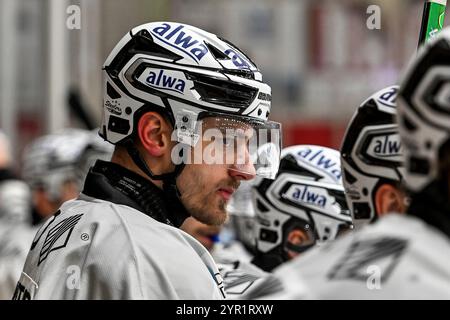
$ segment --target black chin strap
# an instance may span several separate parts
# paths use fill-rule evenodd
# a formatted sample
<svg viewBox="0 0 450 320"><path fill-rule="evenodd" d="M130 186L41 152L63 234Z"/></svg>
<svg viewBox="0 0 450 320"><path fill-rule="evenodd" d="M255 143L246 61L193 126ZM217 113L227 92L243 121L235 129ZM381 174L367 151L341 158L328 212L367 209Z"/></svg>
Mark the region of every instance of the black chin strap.
<svg viewBox="0 0 450 320"><path fill-rule="evenodd" d="M144 161L136 147L135 147L131 141L130 141L125 144L128 153L134 162L150 179L155 180L169 181L171 180L175 181L178 176L184 168L184 163L175 166L175 170L172 172L159 175L155 175L148 166L146 162Z"/></svg>
<svg viewBox="0 0 450 320"><path fill-rule="evenodd" d="M288 242L285 244L285 248L288 250L298 253L302 253L311 248L316 244L314 243L307 245L297 245L290 242Z"/></svg>
<svg viewBox="0 0 450 320"><path fill-rule="evenodd" d="M181 201L181 195L176 184L176 180L186 165L183 163L175 165L175 170L169 173L155 175L148 166L137 149L131 141L130 141L125 144L128 153L134 162L150 179L163 181L163 190L165 194L168 201L168 206L172 211L174 216L173 219L178 220L180 225L184 220L187 216L190 216ZM182 219L183 221L179 221Z"/></svg>

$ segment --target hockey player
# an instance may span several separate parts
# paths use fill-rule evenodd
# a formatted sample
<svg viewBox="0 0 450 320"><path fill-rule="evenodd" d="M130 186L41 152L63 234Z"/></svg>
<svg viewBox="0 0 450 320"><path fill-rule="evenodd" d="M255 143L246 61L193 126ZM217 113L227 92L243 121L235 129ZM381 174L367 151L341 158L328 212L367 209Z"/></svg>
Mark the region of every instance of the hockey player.
<svg viewBox="0 0 450 320"><path fill-rule="evenodd" d="M265 271L270 271L283 263L292 259L315 245L334 239L342 233L352 228L352 220L346 204L343 187L339 152L329 148L312 145L298 145L283 149L281 156L280 168L276 180L261 179L255 181L254 194L254 208L256 213L255 228L254 234L256 239L256 256L251 262Z"/></svg>
<svg viewBox="0 0 450 320"><path fill-rule="evenodd" d="M329 241L352 229L351 217L346 204L341 176L340 155L338 151L324 147L312 145L297 145L282 149L280 167L275 180L263 179L255 179L251 199L253 204L250 208L240 201L234 203L234 210L250 209L255 211L254 225L252 230L255 256L251 262L228 256L218 260L221 273L224 279L226 292L230 298L240 298L246 295L259 286L274 268L290 260L316 245ZM245 201L245 189L243 197Z"/></svg>
<svg viewBox="0 0 450 320"><path fill-rule="evenodd" d="M90 143L91 136L88 131L77 129L67 129L60 132L39 137L27 146L24 151L23 164L23 177L30 186L32 191L33 209L33 224L36 225L40 224L57 211L61 204L78 196L81 187L79 176L78 161L84 150Z"/></svg>
<svg viewBox="0 0 450 320"><path fill-rule="evenodd" d="M22 271L25 260L38 226L54 213L63 202L77 197L81 187L82 178L86 175L88 166L95 159L99 158L106 159L111 157L112 146L100 138L97 133L90 132L78 129L67 129L57 133L40 137L31 143L24 151L23 175L29 185L24 182L17 180L10 180L0 184L0 207L5 208L0 210L0 298L11 299L14 289ZM36 226L31 226L31 219L30 209L34 206L34 216Z"/></svg>
<svg viewBox="0 0 450 320"><path fill-rule="evenodd" d="M407 198L401 184L404 170L402 156L402 149L396 121L396 99L398 91L398 86L389 86L375 93L362 103L360 107L356 110L347 128L341 149L341 158L346 199L350 209L354 226L356 230L364 225L376 221L379 217L391 212L402 212L406 210Z"/></svg>
<svg viewBox="0 0 450 320"><path fill-rule="evenodd" d="M312 251L303 257L276 270L276 275L261 286L261 290L271 288L276 293L268 296L274 298L355 299L450 299L450 273L449 269L450 233L450 187L450 113L449 109L450 63L450 29L447 28L421 48L407 69L399 90L397 118L404 155L405 165L404 181L410 193L411 202L405 215L389 214L373 224L329 246Z"/></svg>
<svg viewBox="0 0 450 320"><path fill-rule="evenodd" d="M270 110L270 87L262 81L261 74L253 63L236 47L212 34L188 25L168 22L156 22L138 26L125 35L113 50L104 65L104 115L100 133L104 139L116 145L111 162L98 161L88 174L82 194L74 201L66 202L54 216L37 232L15 294L15 298L56 299L223 299L223 284L216 266L207 250L196 240L178 228L189 215L206 224L219 225L226 219L225 206L241 180L248 180L259 174L274 176L278 167L280 144L279 124L266 121ZM254 152L260 143L272 145L263 156ZM226 162L210 161L204 154L215 158L226 154Z"/></svg>
<svg viewBox="0 0 450 320"><path fill-rule="evenodd" d="M11 299L13 292L21 271L32 240L32 235L30 229L31 192L27 184L16 177L12 169L12 157L8 139L0 130L0 299Z"/></svg>

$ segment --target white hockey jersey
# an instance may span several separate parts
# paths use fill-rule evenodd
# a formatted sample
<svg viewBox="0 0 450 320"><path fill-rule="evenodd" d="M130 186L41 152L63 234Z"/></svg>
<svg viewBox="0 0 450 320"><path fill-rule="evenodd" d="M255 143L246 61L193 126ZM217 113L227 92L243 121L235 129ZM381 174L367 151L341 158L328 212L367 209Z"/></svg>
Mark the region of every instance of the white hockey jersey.
<svg viewBox="0 0 450 320"><path fill-rule="evenodd" d="M358 232L346 236L336 241L314 249L274 270L274 277L269 278L259 288L259 294L254 292L250 298L287 299L450 299L450 240L446 235L417 218L406 215L391 214L372 225L369 225Z"/></svg>
<svg viewBox="0 0 450 320"><path fill-rule="evenodd" d="M36 234L14 295L14 299L221 299L225 296L220 274L212 258L205 248L191 236L177 228L159 222L131 207L89 197L82 194L79 198L65 203L57 214L46 222Z"/></svg>
<svg viewBox="0 0 450 320"><path fill-rule="evenodd" d="M10 300L12 297L18 280L20 276L29 250L34 236L37 230L38 229L24 224L9 223L5 223L5 221L0 221L0 300Z"/></svg>
<svg viewBox="0 0 450 320"><path fill-rule="evenodd" d="M237 260L233 261L217 261L217 265L223 279L227 299L240 299L264 281L264 280L269 274L249 262L241 261Z"/></svg>

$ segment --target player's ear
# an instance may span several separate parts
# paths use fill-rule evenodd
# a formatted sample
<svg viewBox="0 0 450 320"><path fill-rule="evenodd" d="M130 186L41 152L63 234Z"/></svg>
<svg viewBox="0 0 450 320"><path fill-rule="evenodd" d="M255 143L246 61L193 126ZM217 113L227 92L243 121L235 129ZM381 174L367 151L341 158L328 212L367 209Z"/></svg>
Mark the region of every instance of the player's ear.
<svg viewBox="0 0 450 320"><path fill-rule="evenodd" d="M304 242L305 238L304 232L296 228L295 228L288 233L287 238L287 243L294 246L298 246ZM289 259L292 259L299 255L299 253L288 249L287 252Z"/></svg>
<svg viewBox="0 0 450 320"><path fill-rule="evenodd" d="M147 112L142 115L139 120L137 128L137 132L142 146L151 156L156 157L160 157L168 151L170 152L171 144L170 142L172 130L172 126L168 122L163 116L156 112Z"/></svg>
<svg viewBox="0 0 450 320"><path fill-rule="evenodd" d="M397 188L390 184L386 183L378 188L375 195L375 207L377 215L380 217L386 214L394 212L398 213L402 213L406 210L403 192Z"/></svg>

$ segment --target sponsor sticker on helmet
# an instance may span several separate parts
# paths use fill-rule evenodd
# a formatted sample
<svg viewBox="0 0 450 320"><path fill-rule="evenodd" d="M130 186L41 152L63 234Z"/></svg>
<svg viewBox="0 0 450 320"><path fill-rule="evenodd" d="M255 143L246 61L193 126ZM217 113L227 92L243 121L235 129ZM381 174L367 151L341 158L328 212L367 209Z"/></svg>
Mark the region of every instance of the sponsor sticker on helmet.
<svg viewBox="0 0 450 320"><path fill-rule="evenodd" d="M395 107L396 105L396 99L398 91L398 87L397 86L393 86L388 88L380 94L381 95L377 98L377 102L385 106L391 107Z"/></svg>
<svg viewBox="0 0 450 320"><path fill-rule="evenodd" d="M159 89L176 92L182 94L183 94L186 86L186 81L183 73L174 71L154 68L148 68L139 76L138 80L144 84L155 89Z"/></svg>
<svg viewBox="0 0 450 320"><path fill-rule="evenodd" d="M308 147L306 147L298 151L296 154L295 154L298 160L310 163L312 165L318 169L322 170L326 174L332 178L336 181L340 180L342 175L340 166L339 162L335 159L330 158L321 148L315 149Z"/></svg>
<svg viewBox="0 0 450 320"><path fill-rule="evenodd" d="M327 191L322 188L305 185L299 184L291 185L288 190L281 196L286 199L297 203L311 205L322 208L326 208L328 197Z"/></svg>
<svg viewBox="0 0 450 320"><path fill-rule="evenodd" d="M189 56L197 62L199 62L209 51L205 44L199 39L195 39L195 35L191 34L187 30L184 25L173 24L171 23L162 23L161 25L157 26L150 31L154 37L167 44L177 49L185 54Z"/></svg>
<svg viewBox="0 0 450 320"><path fill-rule="evenodd" d="M372 157L378 159L382 160L397 161L402 161L402 146L399 134L397 133L390 133L392 134L379 135L372 137L367 149L367 154Z"/></svg>

